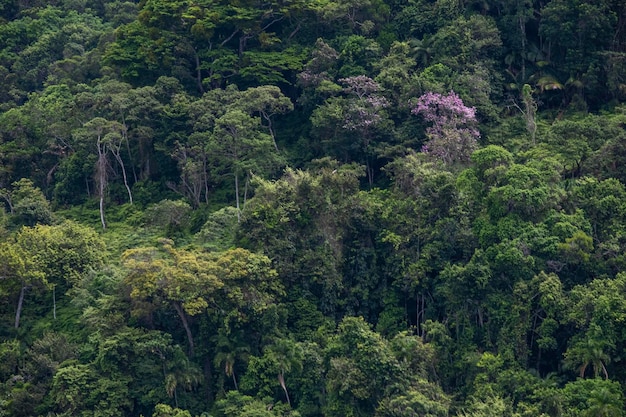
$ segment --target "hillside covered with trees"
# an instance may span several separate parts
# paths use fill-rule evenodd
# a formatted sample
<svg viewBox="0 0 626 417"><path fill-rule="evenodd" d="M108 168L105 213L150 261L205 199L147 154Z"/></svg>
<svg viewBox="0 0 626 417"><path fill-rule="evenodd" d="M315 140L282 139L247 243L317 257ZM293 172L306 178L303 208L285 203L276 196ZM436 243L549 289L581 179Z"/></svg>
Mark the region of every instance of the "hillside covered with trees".
<svg viewBox="0 0 626 417"><path fill-rule="evenodd" d="M0 0L0 416L187 417L617 417L626 415L626 2L614 0L65 0Z"/></svg>

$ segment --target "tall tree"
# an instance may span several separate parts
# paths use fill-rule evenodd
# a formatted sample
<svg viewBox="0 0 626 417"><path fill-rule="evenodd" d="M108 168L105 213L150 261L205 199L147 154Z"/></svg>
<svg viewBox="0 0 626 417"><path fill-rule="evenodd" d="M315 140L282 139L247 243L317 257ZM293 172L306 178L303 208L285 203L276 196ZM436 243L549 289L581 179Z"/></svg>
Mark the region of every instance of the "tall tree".
<svg viewBox="0 0 626 417"><path fill-rule="evenodd" d="M426 131L429 139L423 147L422 152L430 154L448 164L468 162L471 154L477 147L477 139L481 136L476 127L476 117L475 108L465 106L463 102L458 95L452 92L445 96L437 93L428 92L419 97L417 105L412 110L412 114L421 115L431 124Z"/></svg>
<svg viewBox="0 0 626 417"><path fill-rule="evenodd" d="M109 160L109 155L113 149L120 150L120 142L123 140L124 128L120 123L108 120L101 117L96 117L85 123L82 128L75 130L74 135L77 140L86 142L93 149L94 144L97 155L94 170L94 178L99 199L99 204L100 218L103 229L106 229L105 210L105 198L111 172L111 164ZM124 176L125 184L129 193L132 202L132 196L129 189L126 176Z"/></svg>
<svg viewBox="0 0 626 417"><path fill-rule="evenodd" d="M46 289L51 288L53 292L53 314L56 319L56 298L55 287L67 288L77 284L85 273L102 265L104 244L92 229L71 221L66 221L58 225L38 225L34 227L24 227L10 239L1 243L2 247L0 253L2 277L6 280L4 291L8 297L13 292L18 292L17 304L15 318L15 328L19 327L26 292L31 289Z"/></svg>
<svg viewBox="0 0 626 417"><path fill-rule="evenodd" d="M196 315L207 309L216 292L223 284L217 273L216 266L203 253L175 249L171 240L162 239L160 248L150 247L138 248L127 250L122 256L122 261L128 272L124 282L130 287L130 294L132 299L138 301L150 301L154 303L164 303L170 305L178 315L183 325L187 338L190 356L194 354L194 340L188 317Z"/></svg>
<svg viewBox="0 0 626 417"><path fill-rule="evenodd" d="M13 295L16 290L18 294L15 315L14 325L15 329L19 328L26 291L33 288L39 288L47 286L46 276L41 267L39 258L25 247L22 234L18 234L13 242L4 242L0 243L0 268L3 284L3 292L5 296Z"/></svg>
<svg viewBox="0 0 626 417"><path fill-rule="evenodd" d="M234 179L234 185L236 208L240 212L247 199L247 190L249 181L252 175L270 172L277 162L275 156L272 152L273 145L271 136L260 130L260 120L249 115L238 109L233 109L215 120L215 127L206 148L213 159L215 165L229 171ZM240 182L244 180L243 196Z"/></svg>

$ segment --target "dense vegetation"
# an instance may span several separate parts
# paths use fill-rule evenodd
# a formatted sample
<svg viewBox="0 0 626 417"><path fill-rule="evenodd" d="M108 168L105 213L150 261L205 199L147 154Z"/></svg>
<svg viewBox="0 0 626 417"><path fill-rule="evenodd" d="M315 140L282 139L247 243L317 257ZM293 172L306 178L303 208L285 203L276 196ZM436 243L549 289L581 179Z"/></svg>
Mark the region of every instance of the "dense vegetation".
<svg viewBox="0 0 626 417"><path fill-rule="evenodd" d="M549 416L553 417L624 416L626 379L626 65L626 3L615 0L141 0L0 0L0 416L429 417Z"/></svg>

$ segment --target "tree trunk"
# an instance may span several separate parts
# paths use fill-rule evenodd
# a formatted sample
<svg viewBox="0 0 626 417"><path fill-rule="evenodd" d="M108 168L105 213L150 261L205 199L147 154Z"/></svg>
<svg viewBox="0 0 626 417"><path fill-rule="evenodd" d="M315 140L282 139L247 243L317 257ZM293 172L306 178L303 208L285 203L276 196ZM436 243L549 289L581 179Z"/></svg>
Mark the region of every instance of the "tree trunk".
<svg viewBox="0 0 626 417"><path fill-rule="evenodd" d="M54 173L57 169L59 165L59 163L57 163L49 170L46 176L46 185L48 186L52 181L52 177Z"/></svg>
<svg viewBox="0 0 626 417"><path fill-rule="evenodd" d="M112 152L122 171L123 181L129 197L129 201L132 206L133 202L132 193L128 182L128 178L125 165L121 156L121 149L123 144L122 143L124 140L128 144L128 140L125 133L120 141L110 148ZM126 131L125 121L124 123L124 131ZM130 155L130 148L128 147L129 157ZM135 179L136 181L136 174Z"/></svg>
<svg viewBox="0 0 626 417"><path fill-rule="evenodd" d="M129 197L129 202L132 206L133 203L133 199L132 194L130 187L128 183L127 175L126 171L125 166L121 157L120 153L120 149L118 148L117 150L113 152L115 157L119 164L122 171L123 179L123 181Z"/></svg>
<svg viewBox="0 0 626 417"><path fill-rule="evenodd" d="M0 198L4 199L8 204L11 215L12 214L14 213L14 209L12 204L11 197L8 191L7 191L0 194Z"/></svg>
<svg viewBox="0 0 626 417"><path fill-rule="evenodd" d="M186 333L189 345L189 356L194 356L194 347L193 336L191 331L187 320L186 315L180 303L174 302L173 304L181 320Z"/></svg>
<svg viewBox="0 0 626 417"><path fill-rule="evenodd" d="M285 394L286 398L288 404L291 405L290 400L286 386L285 382L284 381L284 376L282 372L278 374L278 379L281 386Z"/></svg>
<svg viewBox="0 0 626 417"><path fill-rule="evenodd" d="M201 65L199 56L196 49L192 47L194 54L195 61L196 67L196 80L199 92L202 94L205 92L202 83Z"/></svg>
<svg viewBox="0 0 626 417"><path fill-rule="evenodd" d="M96 177L98 184L98 189L100 201L99 202L100 217L103 229L106 229L106 224L104 214L104 195L107 181L105 145L102 144L100 136L99 136L97 141L98 157L96 172Z"/></svg>
<svg viewBox="0 0 626 417"><path fill-rule="evenodd" d="M99 203L99 207L101 223L103 227L103 229L106 229L106 224L104 214L104 197L102 193L101 192Z"/></svg>
<svg viewBox="0 0 626 417"><path fill-rule="evenodd" d="M373 186L374 173L374 169L371 166L369 159L369 157L366 157L366 172L368 180L369 188L371 189Z"/></svg>
<svg viewBox="0 0 626 417"><path fill-rule="evenodd" d="M204 186L205 198L205 202L208 206L209 202L209 182L208 173L207 160L206 153L203 152L203 178Z"/></svg>
<svg viewBox="0 0 626 417"><path fill-rule="evenodd" d="M261 114L266 121L267 119L268 125L268 129L273 142L274 147L276 151L279 151L279 149L276 142L275 136L270 115L266 114L265 112L261 112Z"/></svg>
<svg viewBox="0 0 626 417"><path fill-rule="evenodd" d="M90 197L91 197L91 191L89 185L89 180L85 175L85 181L87 196Z"/></svg>
<svg viewBox="0 0 626 417"><path fill-rule="evenodd" d="M235 175L235 186L236 202L237 216L238 224L240 221L240 216L241 218L240 211L240 202L239 191L238 176L236 172Z"/></svg>
<svg viewBox="0 0 626 417"><path fill-rule="evenodd" d="M15 321L15 329L19 328L20 321L24 298L25 294L26 286L24 283L21 288L17 306L16 310Z"/></svg>
<svg viewBox="0 0 626 417"><path fill-rule="evenodd" d="M125 135L125 139L126 147L129 159L131 162L131 166L133 174L134 182L136 183L138 182L138 178L136 170L134 165L132 162L133 160L129 142L128 137L129 136Z"/></svg>
<svg viewBox="0 0 626 417"><path fill-rule="evenodd" d="M207 356L204 361L204 376L206 381L212 381L212 364L210 358ZM212 403L214 399L214 397L212 389L212 384L206 384L206 398L208 403Z"/></svg>
<svg viewBox="0 0 626 417"><path fill-rule="evenodd" d="M248 189L250 177L247 174L244 189L244 194L243 207L245 210L246 202L247 204Z"/></svg>
<svg viewBox="0 0 626 417"><path fill-rule="evenodd" d="M424 337L423 325L422 324L424 320L425 310L425 297L422 293L415 296L417 297L416 303L416 307L417 311L416 316L416 329L418 337Z"/></svg>
<svg viewBox="0 0 626 417"><path fill-rule="evenodd" d="M234 369L232 371L232 377L235 389L238 390L238 386L236 378L236 375Z"/></svg>

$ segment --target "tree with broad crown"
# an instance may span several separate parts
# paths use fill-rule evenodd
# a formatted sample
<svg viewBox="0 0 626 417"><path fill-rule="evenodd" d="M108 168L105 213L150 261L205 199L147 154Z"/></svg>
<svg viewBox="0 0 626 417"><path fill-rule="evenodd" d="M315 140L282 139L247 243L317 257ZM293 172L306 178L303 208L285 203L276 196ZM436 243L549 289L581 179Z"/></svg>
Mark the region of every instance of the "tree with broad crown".
<svg viewBox="0 0 626 417"><path fill-rule="evenodd" d="M208 301L217 289L223 286L223 282L218 278L215 264L201 253L174 248L171 240L161 239L161 248L149 247L130 249L123 253L122 258L124 266L129 270L125 280L130 289L131 298L138 301L147 300L154 302L161 301L172 306L180 317L186 333L189 345L189 353L193 356L194 346L193 338L187 317L199 314L209 306Z"/></svg>
<svg viewBox="0 0 626 417"><path fill-rule="evenodd" d="M344 121L343 128L349 131L356 132L361 138L360 146L365 154L366 170L370 187L373 183L373 171L371 158L372 148L371 143L374 135L372 129L384 122L384 118L383 109L389 106L388 100L380 94L381 87L376 81L364 75L359 75L338 80L345 85L344 91L348 98L344 112Z"/></svg>
<svg viewBox="0 0 626 417"><path fill-rule="evenodd" d="M237 210L241 211L241 192L240 179L244 176L247 185L252 172L266 171L275 159L270 150L273 146L271 136L259 130L261 120L250 116L239 109L235 109L228 112L215 120L215 127L206 149L213 156L217 159L213 164L223 166L223 170L229 170L234 179L236 203ZM244 206L247 198L247 186L242 199Z"/></svg>
<svg viewBox="0 0 626 417"><path fill-rule="evenodd" d="M430 154L448 164L468 162L471 154L477 147L477 141L480 136L479 131L475 128L476 120L476 111L474 107L467 107L456 93L452 90L447 96L438 93L428 92L419 97L417 105L412 110L412 114L419 115L432 125L425 130L429 139L422 148L423 153Z"/></svg>
<svg viewBox="0 0 626 417"><path fill-rule="evenodd" d="M4 189L0 189L0 198L5 200L11 213L10 222L15 225L20 225L33 226L36 224L50 224L53 219L53 215L50 206L43 193L39 188L35 186L32 180L27 178L23 178L12 184L12 190Z"/></svg>
<svg viewBox="0 0 626 417"><path fill-rule="evenodd" d="M45 274L41 269L40 260L24 247L19 234L13 243L9 241L0 243L0 282L2 282L0 289L0 295L9 295L19 288L19 294L16 308L15 321L14 325L15 329L19 328L22 309L26 290L33 287L49 286Z"/></svg>

